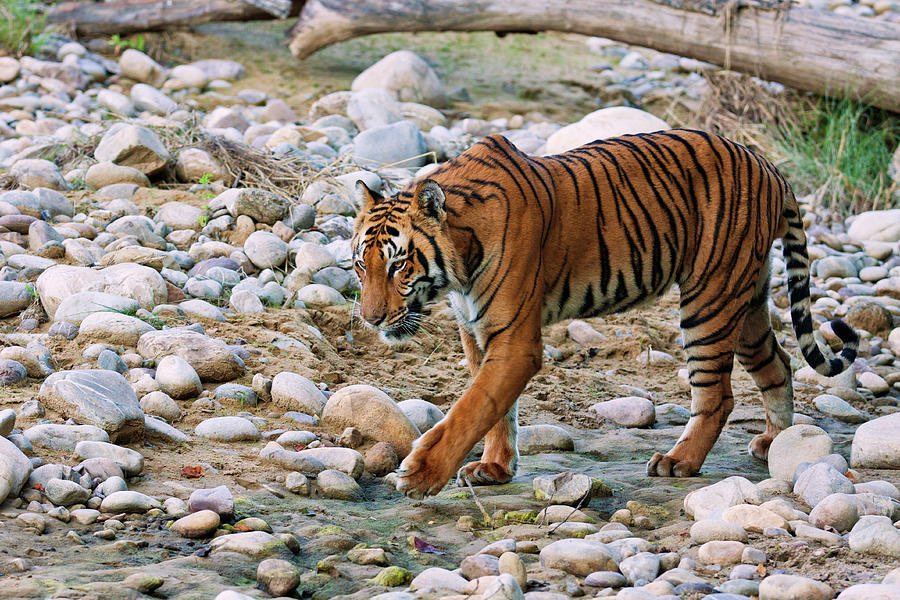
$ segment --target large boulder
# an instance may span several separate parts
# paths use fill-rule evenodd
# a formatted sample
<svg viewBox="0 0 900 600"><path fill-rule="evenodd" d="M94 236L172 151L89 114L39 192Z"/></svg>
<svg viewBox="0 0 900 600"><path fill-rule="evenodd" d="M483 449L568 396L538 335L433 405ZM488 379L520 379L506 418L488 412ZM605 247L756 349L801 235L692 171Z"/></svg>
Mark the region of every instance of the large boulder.
<svg viewBox="0 0 900 600"><path fill-rule="evenodd" d="M322 425L338 430L348 427L355 427L365 436L375 441L388 442L394 447L399 457L403 458L411 452L413 443L420 435L420 431L389 396L376 388L368 385L351 385L338 390L327 402L322 413Z"/></svg>
<svg viewBox="0 0 900 600"><path fill-rule="evenodd" d="M119 295L102 292L87 291L74 294L65 298L58 306L53 316L54 320L65 321L80 325L82 321L90 315L97 312L114 312L127 314L135 312L141 306L136 300Z"/></svg>
<svg viewBox="0 0 900 600"><path fill-rule="evenodd" d="M142 335L137 343L137 351L142 357L160 360L167 355L177 355L190 364L203 381L228 381L242 375L244 370L243 361L222 341L188 329L169 329L160 331L151 331Z"/></svg>
<svg viewBox="0 0 900 600"><path fill-rule="evenodd" d="M145 83L155 86L160 86L165 82L166 76L165 68L141 51L131 48L127 48L122 54L119 61L119 65L122 75L138 82Z"/></svg>
<svg viewBox="0 0 900 600"><path fill-rule="evenodd" d="M149 267L133 264L118 264L99 270L84 267L65 265L58 265L48 268L37 279L35 287L46 313L53 318L62 301L73 295L90 291L107 293L134 299L144 308L149 310L166 301L168 296L166 284L159 272Z"/></svg>
<svg viewBox="0 0 900 600"><path fill-rule="evenodd" d="M362 72L354 80L351 87L353 92L368 88L379 88L388 91L398 100L404 102L416 102L435 107L443 107L447 105L448 99L442 83L431 67L419 55L407 50L400 50L386 56Z"/></svg>
<svg viewBox="0 0 900 600"><path fill-rule="evenodd" d="M155 331L154 327L138 318L110 311L95 312L83 319L78 333L79 337L94 341L127 346L135 346L142 335L150 331Z"/></svg>
<svg viewBox="0 0 900 600"><path fill-rule="evenodd" d="M298 374L286 371L276 374L272 381L271 394L272 403L282 409L299 411L311 415L320 415L325 405L325 397L316 385L311 380Z"/></svg>
<svg viewBox="0 0 900 600"><path fill-rule="evenodd" d="M852 238L869 241L895 242L900 241L900 209L892 209L888 210L868 211L856 216L848 229L848 235Z"/></svg>
<svg viewBox="0 0 900 600"><path fill-rule="evenodd" d="M547 140L545 154L549 155L561 153L596 140L628 134L642 133L670 129L669 125L664 121L647 112L638 109L627 107L611 107L595 111L587 115L577 122L562 128L553 133Z"/></svg>
<svg viewBox="0 0 900 600"><path fill-rule="evenodd" d="M355 138L353 152L356 160L365 163L374 163L380 166L389 165L395 165L406 168L412 168L424 166L427 159L424 155L427 150L424 138L416 125L407 119L390 124L371 128L362 132Z"/></svg>
<svg viewBox="0 0 900 600"><path fill-rule="evenodd" d="M858 427L852 441L850 465L854 468L887 469L900 469L900 437L897 433L900 428L900 413L892 413L878 418L863 424Z"/></svg>
<svg viewBox="0 0 900 600"><path fill-rule="evenodd" d="M83 370L62 371L50 375L41 386L38 398L49 408L59 413L65 418L72 418L77 422L95 425L108 433L112 442L124 442L142 440L144 435L144 415L133 389L123 376L115 371L93 369Z"/></svg>
<svg viewBox="0 0 900 600"><path fill-rule="evenodd" d="M17 446L4 437L0 436L0 504L9 496L17 496L32 472L32 464Z"/></svg>

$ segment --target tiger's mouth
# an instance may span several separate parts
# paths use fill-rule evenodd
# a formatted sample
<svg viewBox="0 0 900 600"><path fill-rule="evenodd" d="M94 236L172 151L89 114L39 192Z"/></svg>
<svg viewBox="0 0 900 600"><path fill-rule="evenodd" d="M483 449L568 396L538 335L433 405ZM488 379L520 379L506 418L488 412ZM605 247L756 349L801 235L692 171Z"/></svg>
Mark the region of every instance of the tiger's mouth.
<svg viewBox="0 0 900 600"><path fill-rule="evenodd" d="M420 313L408 312L399 320L391 325L381 328L381 339L387 343L393 344L408 340L415 336L419 329L421 322L422 315Z"/></svg>

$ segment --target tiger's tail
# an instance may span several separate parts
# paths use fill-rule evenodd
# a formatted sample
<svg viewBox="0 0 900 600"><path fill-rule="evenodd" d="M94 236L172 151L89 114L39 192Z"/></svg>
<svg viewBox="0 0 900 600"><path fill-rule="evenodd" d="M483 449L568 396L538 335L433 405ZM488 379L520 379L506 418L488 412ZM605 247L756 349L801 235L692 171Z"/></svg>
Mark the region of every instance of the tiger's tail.
<svg viewBox="0 0 900 600"><path fill-rule="evenodd" d="M809 260L807 252L807 241L800 212L793 194L788 189L787 194L788 200L782 213L788 227L783 239L783 252L787 267L789 296L791 307L791 318L800 349L806 362L820 374L827 377L832 377L844 371L854 362L857 356L859 337L855 330L841 319L831 320L831 328L841 341L843 345L840 355L836 358L826 359L815 341L810 308L810 279Z"/></svg>

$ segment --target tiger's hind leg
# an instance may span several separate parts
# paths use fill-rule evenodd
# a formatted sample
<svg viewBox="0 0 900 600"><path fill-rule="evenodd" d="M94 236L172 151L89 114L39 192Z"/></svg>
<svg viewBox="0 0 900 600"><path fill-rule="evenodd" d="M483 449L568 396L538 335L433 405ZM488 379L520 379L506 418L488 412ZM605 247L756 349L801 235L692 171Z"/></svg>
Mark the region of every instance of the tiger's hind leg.
<svg viewBox="0 0 900 600"><path fill-rule="evenodd" d="M749 444L749 454L761 460L767 460L769 446L776 435L793 423L793 399L792 374L789 355L780 347L772 329L767 305L768 295L768 277L763 277L760 281L744 322L738 345L737 354L739 361L752 378L761 391L766 411L766 431L754 437Z"/></svg>
<svg viewBox="0 0 900 600"><path fill-rule="evenodd" d="M656 452L647 465L647 475L686 477L696 474L716 441L734 406L731 381L735 350L750 293L741 294L736 298L722 293L718 299L709 299L708 290L726 289L707 282L703 286L704 290L695 295L689 288L682 288L681 322L687 356L691 391L691 416L680 438L667 454Z"/></svg>
<svg viewBox="0 0 900 600"><path fill-rule="evenodd" d="M505 483L509 482L515 474L519 456L517 448L518 414L516 401L505 416L486 435L484 449L480 461L470 462L459 469L457 476L457 485L465 486L465 478L474 485L485 485ZM483 354L474 337L465 330L460 328L461 339L471 375L475 377L483 359Z"/></svg>

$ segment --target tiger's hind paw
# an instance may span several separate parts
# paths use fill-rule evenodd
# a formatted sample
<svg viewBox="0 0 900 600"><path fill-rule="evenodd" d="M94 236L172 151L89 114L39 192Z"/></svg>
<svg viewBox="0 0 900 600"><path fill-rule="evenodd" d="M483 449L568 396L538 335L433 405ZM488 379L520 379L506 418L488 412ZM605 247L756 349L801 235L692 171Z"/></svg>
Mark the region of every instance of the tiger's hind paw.
<svg viewBox="0 0 900 600"><path fill-rule="evenodd" d="M465 487L467 479L472 485L493 485L507 483L512 479L513 475L508 468L498 463L482 462L470 462L459 469L457 476L457 486Z"/></svg>
<svg viewBox="0 0 900 600"><path fill-rule="evenodd" d="M662 454L657 451L647 464L647 472L648 476L673 477L691 477L700 471L700 465L695 465L691 460L680 460L667 454Z"/></svg>

